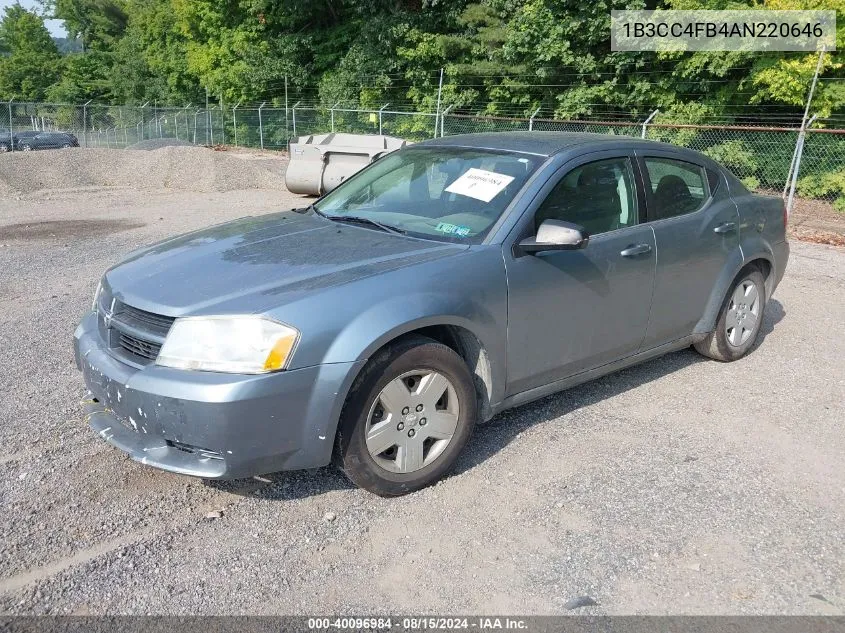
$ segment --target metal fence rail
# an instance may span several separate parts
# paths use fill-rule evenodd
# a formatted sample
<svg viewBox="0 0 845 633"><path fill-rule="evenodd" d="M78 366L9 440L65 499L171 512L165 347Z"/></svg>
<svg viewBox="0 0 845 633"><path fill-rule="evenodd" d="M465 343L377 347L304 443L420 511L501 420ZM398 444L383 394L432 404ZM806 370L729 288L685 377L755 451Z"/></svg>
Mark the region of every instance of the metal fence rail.
<svg viewBox="0 0 845 633"><path fill-rule="evenodd" d="M225 144L272 150L286 149L293 138L329 132L391 135L415 141L446 135L495 131L573 131L632 136L667 142L700 151L732 170L750 189L790 197L792 168L798 156L800 168L794 183L795 193L802 200L817 200L830 205L836 211L845 212L845 130L832 128L834 122L813 119L801 143L801 125L779 127L762 124L701 124L662 119L657 111L645 120L567 120L539 117L499 117L454 113L449 107L438 113L398 111L386 104L376 109L294 104L289 107L264 104L259 105L200 108L189 105L182 107L92 105L9 102L7 125L0 116L0 134L7 126L14 133L23 130L60 130L75 134L84 148L125 148L152 139L177 139L183 142L207 146Z"/></svg>

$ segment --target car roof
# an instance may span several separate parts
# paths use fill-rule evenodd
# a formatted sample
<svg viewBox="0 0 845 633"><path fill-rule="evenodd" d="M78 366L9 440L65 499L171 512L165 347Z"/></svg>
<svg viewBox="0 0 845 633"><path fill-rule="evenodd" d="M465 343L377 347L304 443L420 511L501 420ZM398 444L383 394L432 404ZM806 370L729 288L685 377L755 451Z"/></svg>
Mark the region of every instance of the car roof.
<svg viewBox="0 0 845 633"><path fill-rule="evenodd" d="M624 142L627 147L636 146L649 146L677 150L678 146L652 141L641 140L625 135L618 135L572 132L518 131L516 132L498 132L455 135L429 140L416 144L416 146L439 146L466 147L525 153L549 157L576 146L592 145L599 149L606 145L613 144L617 146Z"/></svg>

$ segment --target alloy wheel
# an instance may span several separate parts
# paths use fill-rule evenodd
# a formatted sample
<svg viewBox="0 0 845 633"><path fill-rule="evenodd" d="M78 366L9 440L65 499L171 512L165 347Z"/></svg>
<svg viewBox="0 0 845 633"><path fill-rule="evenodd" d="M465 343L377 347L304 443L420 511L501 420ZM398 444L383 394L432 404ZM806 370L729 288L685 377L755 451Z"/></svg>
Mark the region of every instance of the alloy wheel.
<svg viewBox="0 0 845 633"><path fill-rule="evenodd" d="M744 279L736 287L731 297L725 321L726 337L729 344L735 347L743 345L754 333L758 326L760 318L760 292L755 282L750 279Z"/></svg>

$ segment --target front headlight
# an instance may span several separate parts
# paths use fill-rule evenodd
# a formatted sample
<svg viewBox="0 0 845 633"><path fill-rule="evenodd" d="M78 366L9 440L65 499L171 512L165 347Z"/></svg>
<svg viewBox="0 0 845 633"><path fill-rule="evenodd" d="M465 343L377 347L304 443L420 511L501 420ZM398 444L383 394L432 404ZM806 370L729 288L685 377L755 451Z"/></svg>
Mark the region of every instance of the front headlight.
<svg viewBox="0 0 845 633"><path fill-rule="evenodd" d="M294 328L261 316L210 316L177 318L172 326L156 360L156 364L175 368L235 373L256 374L280 370L286 368L299 337L299 332Z"/></svg>

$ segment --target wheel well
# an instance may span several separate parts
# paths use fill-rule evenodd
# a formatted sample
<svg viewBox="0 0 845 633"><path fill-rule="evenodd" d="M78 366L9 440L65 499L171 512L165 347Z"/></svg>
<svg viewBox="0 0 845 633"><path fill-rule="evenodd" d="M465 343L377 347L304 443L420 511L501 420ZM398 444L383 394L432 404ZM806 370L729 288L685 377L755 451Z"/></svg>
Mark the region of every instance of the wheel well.
<svg viewBox="0 0 845 633"><path fill-rule="evenodd" d="M773 287L774 279L772 273L773 272L771 263L767 260L763 258L759 258L750 261L745 267L755 267L759 269L764 278L766 294L766 300L773 294Z"/></svg>
<svg viewBox="0 0 845 633"><path fill-rule="evenodd" d="M436 325L421 328L408 332L385 344L383 348L393 344L397 341L410 336L419 335L433 339L450 348L463 358L473 376L480 420L487 421L492 417L490 402L492 395L492 375L490 359L482 344L472 332L460 326L448 325Z"/></svg>

